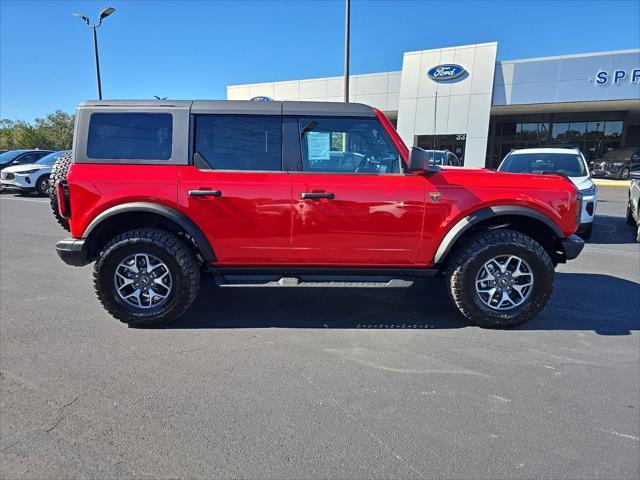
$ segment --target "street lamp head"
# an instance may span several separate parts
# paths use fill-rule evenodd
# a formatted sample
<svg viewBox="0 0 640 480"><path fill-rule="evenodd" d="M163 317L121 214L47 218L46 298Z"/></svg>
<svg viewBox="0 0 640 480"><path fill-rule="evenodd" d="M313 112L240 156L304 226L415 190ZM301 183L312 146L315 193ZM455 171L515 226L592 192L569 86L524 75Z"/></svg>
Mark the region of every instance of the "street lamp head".
<svg viewBox="0 0 640 480"><path fill-rule="evenodd" d="M72 15L77 17L84 21L88 26L90 23L90 21L88 17L80 14L78 13L72 13Z"/></svg>
<svg viewBox="0 0 640 480"><path fill-rule="evenodd" d="M112 14L115 10L115 9L111 7L107 7L100 13L99 17L100 21Z"/></svg>

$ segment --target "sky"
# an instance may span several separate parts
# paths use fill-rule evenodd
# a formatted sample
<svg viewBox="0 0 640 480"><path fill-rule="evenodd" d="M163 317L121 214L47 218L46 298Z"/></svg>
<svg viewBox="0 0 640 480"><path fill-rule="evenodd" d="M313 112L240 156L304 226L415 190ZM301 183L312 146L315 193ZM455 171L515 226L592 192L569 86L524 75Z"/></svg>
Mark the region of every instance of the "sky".
<svg viewBox="0 0 640 480"><path fill-rule="evenodd" d="M0 118L31 120L59 109L72 113L80 101L97 98L91 30L70 13L79 12L94 20L102 9L112 5L116 10L97 31L104 98L151 98L155 95L176 99L225 99L227 85L343 75L344 1L204 1L116 1L46 1L0 0ZM640 48L640 1L426 1L351 1L351 74L401 70L403 52L493 41L498 41L498 61L589 52Z"/></svg>

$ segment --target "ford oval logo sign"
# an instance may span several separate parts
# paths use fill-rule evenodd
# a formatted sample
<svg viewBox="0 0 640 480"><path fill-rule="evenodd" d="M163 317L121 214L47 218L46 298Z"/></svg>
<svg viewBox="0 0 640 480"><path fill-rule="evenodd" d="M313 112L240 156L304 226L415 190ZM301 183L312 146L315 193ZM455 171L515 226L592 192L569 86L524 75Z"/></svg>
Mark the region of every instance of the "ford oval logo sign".
<svg viewBox="0 0 640 480"><path fill-rule="evenodd" d="M274 100L270 97L266 96L257 96L252 98L249 100L256 102L270 102Z"/></svg>
<svg viewBox="0 0 640 480"><path fill-rule="evenodd" d="M433 80L437 82L441 82L454 80L459 78L466 74L467 72L462 66L454 64L447 64L443 65L439 65L432 68L426 74Z"/></svg>

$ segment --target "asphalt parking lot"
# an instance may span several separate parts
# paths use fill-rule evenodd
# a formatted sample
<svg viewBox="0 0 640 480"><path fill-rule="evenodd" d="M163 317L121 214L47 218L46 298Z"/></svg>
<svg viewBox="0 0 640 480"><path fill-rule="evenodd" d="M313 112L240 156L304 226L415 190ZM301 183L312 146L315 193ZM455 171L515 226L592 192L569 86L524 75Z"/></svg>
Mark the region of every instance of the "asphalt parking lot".
<svg viewBox="0 0 640 480"><path fill-rule="evenodd" d="M92 290L91 267L75 268L64 265L54 253L55 242L66 235L55 223L44 199L0 194L0 476L4 478L442 478L636 478L640 477L640 250L623 218L627 189L600 186L601 198L593 236L579 260L558 268L555 290L549 305L536 320L512 330L484 330L468 324L451 306L440 279L426 279L405 290L323 289L214 289L205 281L198 301L179 324L156 330L128 329L102 310Z"/></svg>

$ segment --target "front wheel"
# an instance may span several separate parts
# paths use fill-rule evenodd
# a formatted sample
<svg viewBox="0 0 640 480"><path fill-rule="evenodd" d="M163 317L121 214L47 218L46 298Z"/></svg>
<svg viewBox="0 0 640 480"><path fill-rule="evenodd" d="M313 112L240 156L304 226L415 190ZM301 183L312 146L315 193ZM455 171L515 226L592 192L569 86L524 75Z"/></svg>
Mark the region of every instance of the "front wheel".
<svg viewBox="0 0 640 480"><path fill-rule="evenodd" d="M450 295L460 312L471 321L485 328L505 327L521 324L533 318L544 308L552 291L554 279L554 269L552 260L547 251L536 241L520 232L508 230L495 230L476 233L464 241L453 253L448 266L446 276Z"/></svg>
<svg viewBox="0 0 640 480"><path fill-rule="evenodd" d="M106 310L114 317L132 327L155 327L168 324L174 321L188 309L195 299L200 286L200 269L195 256L188 246L176 235L160 229L144 228L129 231L117 236L106 245L94 267L94 285L98 298Z"/></svg>
<svg viewBox="0 0 640 480"><path fill-rule="evenodd" d="M577 233L578 235L585 240L590 238L592 234L593 228L593 223L591 223L581 229Z"/></svg>
<svg viewBox="0 0 640 480"><path fill-rule="evenodd" d="M49 195L50 183L50 178L48 174L42 176L37 180L36 185L36 190L39 196L47 196Z"/></svg>
<svg viewBox="0 0 640 480"><path fill-rule="evenodd" d="M624 167L620 175L620 179L625 180L627 180L628 179L630 175L630 171L628 167Z"/></svg>
<svg viewBox="0 0 640 480"><path fill-rule="evenodd" d="M636 223L632 213L631 201L629 200L627 204L625 219L627 224L630 225L635 225ZM639 222L640 224L640 218L639 220L638 224Z"/></svg>

